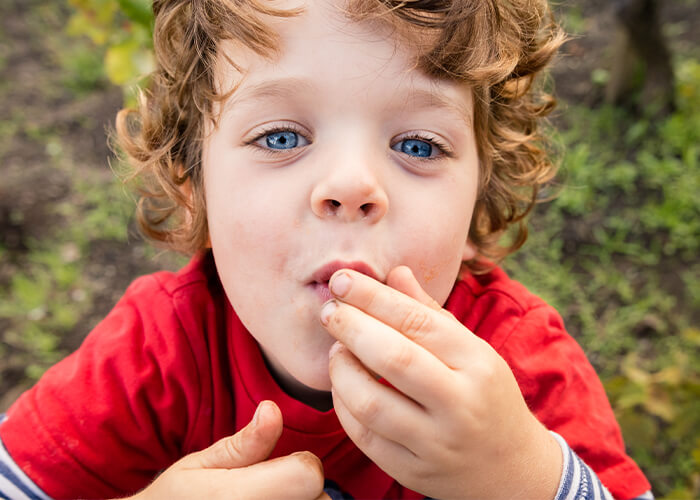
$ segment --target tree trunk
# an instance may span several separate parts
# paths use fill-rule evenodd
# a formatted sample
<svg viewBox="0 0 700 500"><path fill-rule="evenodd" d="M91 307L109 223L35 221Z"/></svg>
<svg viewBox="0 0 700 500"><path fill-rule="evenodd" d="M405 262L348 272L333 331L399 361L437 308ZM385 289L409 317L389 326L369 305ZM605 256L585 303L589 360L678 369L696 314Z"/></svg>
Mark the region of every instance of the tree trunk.
<svg viewBox="0 0 700 500"><path fill-rule="evenodd" d="M670 52L662 35L658 12L657 0L612 0L620 29L613 50L613 67L606 91L606 101L615 104L625 102L636 87L635 83L636 71L640 63L643 65L643 83L641 87L639 106L652 109L658 113L667 113L673 109L674 93L674 78Z"/></svg>

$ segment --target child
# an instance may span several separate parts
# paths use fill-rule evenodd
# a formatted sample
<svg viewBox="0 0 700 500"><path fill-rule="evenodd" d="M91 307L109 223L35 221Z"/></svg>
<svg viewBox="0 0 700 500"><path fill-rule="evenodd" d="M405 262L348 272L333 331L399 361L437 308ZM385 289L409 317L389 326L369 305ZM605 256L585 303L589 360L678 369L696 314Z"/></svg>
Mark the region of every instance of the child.
<svg viewBox="0 0 700 500"><path fill-rule="evenodd" d="M530 91L533 78L545 67L562 40L543 0L492 1L298 1L163 0L154 2L157 70L138 110L120 113L117 126L121 144L142 179L151 179L140 206L146 234L195 255L182 271L139 278L78 351L54 367L10 408L0 427L0 492L10 498L102 498L128 494L138 498L611 498L651 497L648 481L625 453L620 433L597 377L554 311L485 260L510 252L524 241L524 227L510 249L498 249L498 236L530 210L539 188L554 172L540 145L535 123L552 105Z"/></svg>

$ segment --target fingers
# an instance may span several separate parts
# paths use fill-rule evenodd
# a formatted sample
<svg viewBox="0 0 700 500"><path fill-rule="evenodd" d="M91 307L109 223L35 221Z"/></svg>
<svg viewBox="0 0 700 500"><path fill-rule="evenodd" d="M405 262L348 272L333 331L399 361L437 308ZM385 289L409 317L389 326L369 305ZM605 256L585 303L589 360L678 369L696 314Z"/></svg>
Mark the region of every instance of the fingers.
<svg viewBox="0 0 700 500"><path fill-rule="evenodd" d="M328 332L349 349L368 369L384 378L405 395L425 406L432 406L436 401L435 397L441 397L441 387L446 384L451 376L448 367L435 356L419 345L386 324L354 307L338 302L337 306L330 316L325 326Z"/></svg>
<svg viewBox="0 0 700 500"><path fill-rule="evenodd" d="M228 469L217 468L195 469L177 467L180 461L164 472L148 487L132 498L132 500L145 500L190 498L265 500L276 500L282 498L292 500L327 499L323 492L324 478L322 464L316 456L309 452L299 452L290 455L240 468Z"/></svg>
<svg viewBox="0 0 700 500"><path fill-rule="evenodd" d="M400 477L399 473L407 474L407 465L415 463L417 457L413 452L402 444L387 438L373 431L356 418L335 389L333 391L334 407L339 420L351 440L375 463L379 465L387 473L393 477Z"/></svg>
<svg viewBox="0 0 700 500"><path fill-rule="evenodd" d="M221 484L233 493L232 498L240 498L266 500L276 500L282 498L293 500L297 499L304 500L319 498L323 498L324 474L321 462L316 456L309 452L298 452L290 455L259 463L243 468L226 471L227 477Z"/></svg>
<svg viewBox="0 0 700 500"><path fill-rule="evenodd" d="M183 459L183 468L213 468L230 469L244 467L254 464L266 459L274 447L282 432L282 415L276 404L271 401L263 401L259 405L253 418L249 424L234 435L223 438L205 450L189 455Z"/></svg>
<svg viewBox="0 0 700 500"><path fill-rule="evenodd" d="M251 422L233 436L221 439L205 450L188 455L163 472L154 482L133 498L140 500L167 498L228 498L270 500L282 498L293 500L330 500L323 490L324 480L323 468L320 460L310 452L302 452L266 461L282 432L282 415L277 405L270 401L263 401L259 405Z"/></svg>
<svg viewBox="0 0 700 500"><path fill-rule="evenodd" d="M343 303L353 306L390 327L423 347L432 353L448 366L453 367L464 359L456 353L467 350L473 336L448 313L441 308L420 286L408 268L404 266L392 270L388 277L388 284L396 285L399 289L392 288L356 271L345 269L336 272L330 280L330 290L339 300L339 306ZM322 321L328 319L328 311L325 306L322 312ZM334 315L343 308L339 307ZM329 330L331 334L335 335L334 331ZM336 337L344 343L342 338Z"/></svg>
<svg viewBox="0 0 700 500"><path fill-rule="evenodd" d="M329 370L333 388L334 404L340 402L354 418L374 433L394 442L407 443L414 441L416 430L432 424L419 404L399 392L375 379L351 352L337 343L337 349L330 358ZM411 450L417 454L421 450Z"/></svg>

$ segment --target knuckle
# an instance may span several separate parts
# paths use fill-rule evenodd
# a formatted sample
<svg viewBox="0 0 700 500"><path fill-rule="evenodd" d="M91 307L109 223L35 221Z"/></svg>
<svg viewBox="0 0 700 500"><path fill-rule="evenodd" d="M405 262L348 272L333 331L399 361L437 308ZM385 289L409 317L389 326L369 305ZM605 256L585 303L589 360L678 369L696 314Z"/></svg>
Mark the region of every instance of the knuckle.
<svg viewBox="0 0 700 500"><path fill-rule="evenodd" d="M223 440L221 448L220 447L221 458L226 461L236 460L240 458L242 454L244 446L242 433L239 432L233 436L224 440Z"/></svg>
<svg viewBox="0 0 700 500"><path fill-rule="evenodd" d="M356 418L366 424L370 424L376 420L380 410L380 406L378 401L375 396L365 395L360 401L356 408Z"/></svg>
<svg viewBox="0 0 700 500"><path fill-rule="evenodd" d="M459 320L455 317L453 313L445 309L440 306L440 313L447 318L451 320L459 323ZM435 303L439 305L437 302Z"/></svg>
<svg viewBox="0 0 700 500"><path fill-rule="evenodd" d="M372 442L374 438L374 434L369 428L365 426L361 426L358 430L356 435L354 439L361 449L368 449L372 446Z"/></svg>
<svg viewBox="0 0 700 500"><path fill-rule="evenodd" d="M483 387L493 387L493 384L498 382L500 369L497 363L493 362L489 359L486 359L474 364L472 370L473 375Z"/></svg>
<svg viewBox="0 0 700 500"><path fill-rule="evenodd" d="M413 350L413 345L406 342L401 342L385 359L385 371L388 373L403 373L414 361L415 356Z"/></svg>
<svg viewBox="0 0 700 500"><path fill-rule="evenodd" d="M406 334L410 337L413 337L420 333L429 331L432 324L431 315L421 308L408 308L405 312L402 320L400 324L400 331Z"/></svg>
<svg viewBox="0 0 700 500"><path fill-rule="evenodd" d="M406 464L405 466L409 476L412 482L416 485L424 484L429 481L433 481L435 476L433 471L428 469L423 461L417 460L413 460Z"/></svg>
<svg viewBox="0 0 700 500"><path fill-rule="evenodd" d="M370 287L366 292L365 300L363 306L367 310L372 310L376 308L381 302L379 292L376 288Z"/></svg>

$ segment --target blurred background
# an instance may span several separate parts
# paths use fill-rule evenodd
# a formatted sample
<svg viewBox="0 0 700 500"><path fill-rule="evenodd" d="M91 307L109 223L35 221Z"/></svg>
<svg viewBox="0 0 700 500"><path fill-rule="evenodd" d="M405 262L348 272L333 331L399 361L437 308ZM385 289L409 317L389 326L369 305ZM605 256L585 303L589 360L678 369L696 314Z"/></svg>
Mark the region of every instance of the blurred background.
<svg viewBox="0 0 700 500"><path fill-rule="evenodd" d="M572 335L581 343L602 378L632 454L651 480L657 499L700 499L700 114L700 0L560 0L555 9L570 36L548 82L561 103L551 121L554 148L560 153L562 166L555 200L539 206L531 223L531 235L524 249L504 263L508 271L560 310ZM111 309L133 277L162 268L177 269L185 259L155 250L139 238L133 218L134 198L112 172L119 169L107 146L106 132L119 108L133 99L135 87L152 66L150 37L152 20L148 0L1 0L0 5L0 413L48 367L78 347L85 335Z"/></svg>

